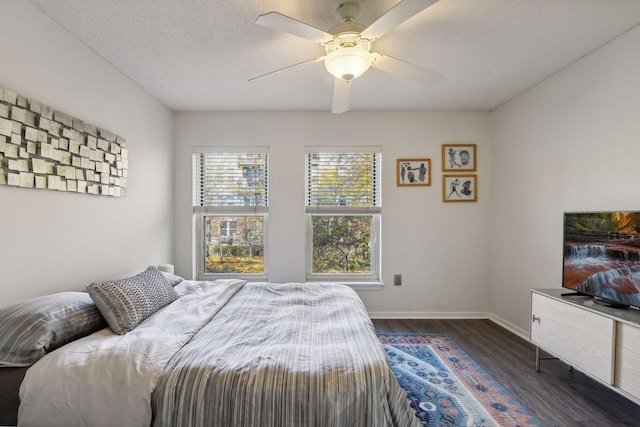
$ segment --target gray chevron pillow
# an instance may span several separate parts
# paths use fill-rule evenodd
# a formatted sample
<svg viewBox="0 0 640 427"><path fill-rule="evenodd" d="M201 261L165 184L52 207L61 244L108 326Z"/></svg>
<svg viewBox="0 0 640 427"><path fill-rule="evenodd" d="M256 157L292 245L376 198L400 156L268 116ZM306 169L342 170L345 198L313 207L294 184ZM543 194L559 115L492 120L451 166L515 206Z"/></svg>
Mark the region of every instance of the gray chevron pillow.
<svg viewBox="0 0 640 427"><path fill-rule="evenodd" d="M113 331L118 334L124 334L135 328L140 323L159 310L177 299L178 295L169 282L156 267L152 266L141 273L124 279L93 283L87 286L87 291Z"/></svg>

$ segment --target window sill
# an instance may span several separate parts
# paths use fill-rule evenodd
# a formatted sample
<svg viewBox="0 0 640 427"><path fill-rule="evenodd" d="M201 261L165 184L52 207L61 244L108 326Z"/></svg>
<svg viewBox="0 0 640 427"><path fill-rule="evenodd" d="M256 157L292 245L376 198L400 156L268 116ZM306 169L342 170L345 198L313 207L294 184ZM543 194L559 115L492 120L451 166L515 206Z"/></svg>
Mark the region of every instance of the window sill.
<svg viewBox="0 0 640 427"><path fill-rule="evenodd" d="M248 282L268 282L268 276L245 275L239 274L217 275L213 275L201 274L196 276L198 281L214 281L218 279L234 279L245 280Z"/></svg>
<svg viewBox="0 0 640 427"><path fill-rule="evenodd" d="M381 290L383 286L383 282L357 282L341 281L338 280L334 281L330 281L330 283L337 283L348 286L357 291L368 291ZM304 282L309 284L313 283L324 282L328 283L328 281L313 281L307 280L309 281Z"/></svg>

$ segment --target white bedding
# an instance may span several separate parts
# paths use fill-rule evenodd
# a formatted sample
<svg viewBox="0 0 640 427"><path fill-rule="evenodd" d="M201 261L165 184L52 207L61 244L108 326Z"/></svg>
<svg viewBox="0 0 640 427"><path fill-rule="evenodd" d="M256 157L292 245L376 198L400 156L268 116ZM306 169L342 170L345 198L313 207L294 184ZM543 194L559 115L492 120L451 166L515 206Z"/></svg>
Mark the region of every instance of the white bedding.
<svg viewBox="0 0 640 427"><path fill-rule="evenodd" d="M160 374L171 357L239 291L246 281L238 280L219 280L215 282L185 282L176 286L176 291L183 296L147 319L133 330L125 335L117 335L107 328L71 343L46 355L28 370L20 390L19 426L36 426L147 427L151 425L152 417L150 398Z"/></svg>

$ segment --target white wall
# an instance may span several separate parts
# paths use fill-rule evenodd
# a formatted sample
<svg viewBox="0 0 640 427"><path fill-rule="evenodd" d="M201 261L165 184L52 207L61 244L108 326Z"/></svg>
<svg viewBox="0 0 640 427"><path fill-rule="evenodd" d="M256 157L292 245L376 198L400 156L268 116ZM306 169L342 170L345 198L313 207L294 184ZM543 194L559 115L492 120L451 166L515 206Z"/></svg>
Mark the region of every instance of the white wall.
<svg viewBox="0 0 640 427"><path fill-rule="evenodd" d="M529 288L561 286L562 211L640 208L640 123L640 29L635 29L491 113L253 113L172 113L24 0L0 1L0 85L125 137L130 153L128 196L120 199L0 186L0 268L2 272L0 307L23 298L64 289L82 289L87 282L161 262L175 262L178 274L191 275L191 186L190 155L192 146L268 145L271 152L270 281L304 281L303 147L309 145L379 145L383 147L383 279L386 286L380 291L360 292L371 314L412 317L493 312L500 321L527 331ZM442 203L441 144L447 142L473 142L478 144L479 201L475 203ZM400 188L395 186L395 158L429 156L432 160L432 186L427 188ZM392 287L392 276L401 272L404 286Z"/></svg>
<svg viewBox="0 0 640 427"><path fill-rule="evenodd" d="M0 4L0 85L51 107L126 138L129 151L128 195L123 198L115 198L0 186L0 306L29 297L61 290L82 290L87 283L153 264L171 262L172 248L172 115L170 111L27 2L20 0L3 0Z"/></svg>
<svg viewBox="0 0 640 427"><path fill-rule="evenodd" d="M491 180L493 194L490 213L492 228L490 289L492 312L527 331L529 326L529 288L560 288L562 280L562 236L563 212L597 210L640 210L640 48L640 28L636 28L508 103L494 113L494 126Z"/></svg>
<svg viewBox="0 0 640 427"><path fill-rule="evenodd" d="M192 265L191 156L192 146L270 146L269 280L274 282L305 281L304 146L380 145L383 153L383 278L385 285L381 291L359 292L371 314L411 317L437 313L463 315L486 314L488 307L488 238L491 160L490 117L487 113L347 113L340 115L325 113L176 113L175 118L175 253L176 273L191 277ZM475 203L442 203L441 143L469 142L478 144L478 177L479 201ZM432 187L395 187L396 158L432 158ZM403 276L403 286L393 287L393 273Z"/></svg>

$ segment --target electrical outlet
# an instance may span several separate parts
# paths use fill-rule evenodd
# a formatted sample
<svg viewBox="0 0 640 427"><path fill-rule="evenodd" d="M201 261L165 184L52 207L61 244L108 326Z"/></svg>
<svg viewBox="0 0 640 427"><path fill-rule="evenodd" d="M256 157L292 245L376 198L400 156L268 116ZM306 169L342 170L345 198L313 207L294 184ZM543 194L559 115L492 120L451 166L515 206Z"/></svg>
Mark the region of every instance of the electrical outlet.
<svg viewBox="0 0 640 427"><path fill-rule="evenodd" d="M394 286L401 286L402 282L401 274L395 274L394 277Z"/></svg>

